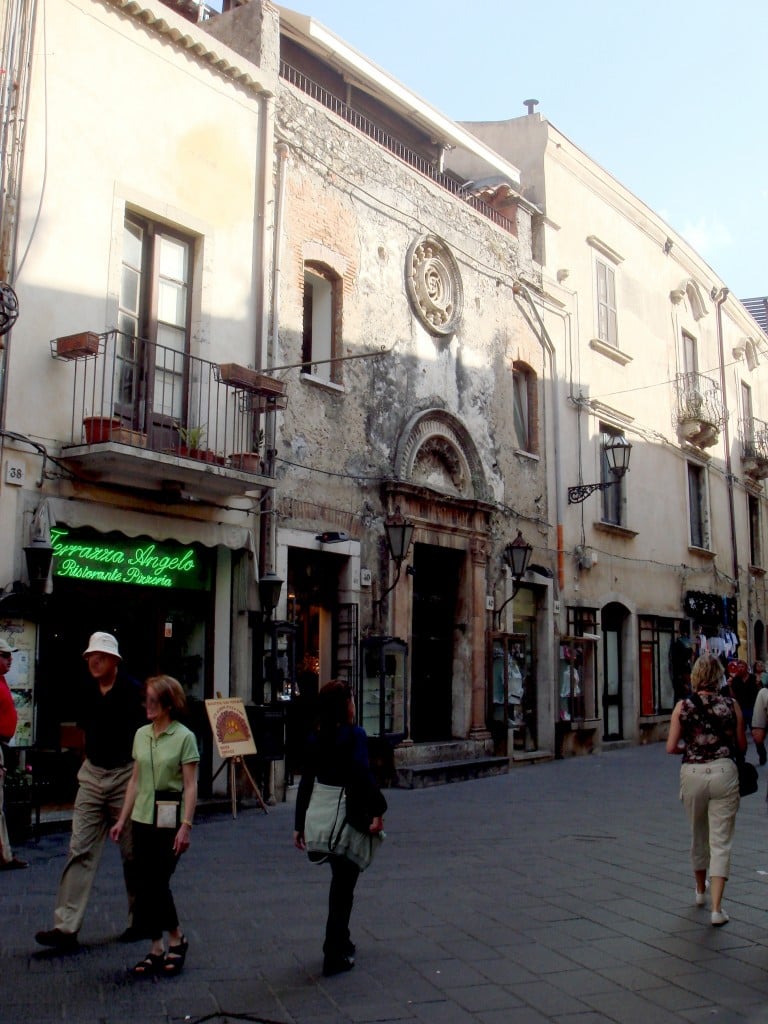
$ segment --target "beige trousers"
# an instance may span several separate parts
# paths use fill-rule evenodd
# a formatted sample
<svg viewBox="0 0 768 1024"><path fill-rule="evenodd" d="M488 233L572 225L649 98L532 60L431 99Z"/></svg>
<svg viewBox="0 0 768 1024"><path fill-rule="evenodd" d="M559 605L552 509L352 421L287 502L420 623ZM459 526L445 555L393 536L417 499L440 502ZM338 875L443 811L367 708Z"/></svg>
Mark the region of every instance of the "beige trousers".
<svg viewBox="0 0 768 1024"><path fill-rule="evenodd" d="M95 876L109 829L116 821L123 804L126 790L133 768L132 764L116 769L99 768L86 759L78 772L79 787L74 806L69 854L59 884L54 921L55 927L65 934L76 934L80 930ZM131 830L129 821L121 836L120 845L130 916L132 912L135 892Z"/></svg>
<svg viewBox="0 0 768 1024"><path fill-rule="evenodd" d="M682 764L680 774L681 784L680 795L689 817L692 831L691 857L693 870L708 870L711 876L728 878L736 815L740 804L738 774L735 763L731 759L724 758L702 764Z"/></svg>

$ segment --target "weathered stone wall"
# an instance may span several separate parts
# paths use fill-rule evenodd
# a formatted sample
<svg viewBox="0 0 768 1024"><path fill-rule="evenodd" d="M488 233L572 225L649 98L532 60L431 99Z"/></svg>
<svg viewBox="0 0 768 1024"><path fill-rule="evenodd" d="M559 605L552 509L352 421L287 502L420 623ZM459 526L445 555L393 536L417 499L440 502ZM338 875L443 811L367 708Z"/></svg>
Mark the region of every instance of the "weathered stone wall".
<svg viewBox="0 0 768 1024"><path fill-rule="evenodd" d="M531 258L529 219L521 218L520 238L510 235L299 92L281 82L277 106L277 134L289 147L282 257L278 364L301 363L303 264L310 254L325 251L330 265L343 271L343 356L386 349L379 358L350 360L342 364L341 387L322 386L290 370L291 396L278 436L281 510L297 528L337 528L340 518L350 534L367 542L362 517L380 515L379 481L393 477L393 455L404 425L415 412L438 407L462 422L476 447L490 500L532 519L546 519L544 358L541 344L513 298L512 285L522 270L530 277L537 272ZM453 336L432 335L413 312L406 292L406 257L413 240L426 233L444 239L459 267L463 288L463 316ZM539 377L539 459L518 458L513 422L512 363L519 360L529 365ZM515 520L500 512L492 542L502 546L513 537ZM546 528L534 543L547 547Z"/></svg>

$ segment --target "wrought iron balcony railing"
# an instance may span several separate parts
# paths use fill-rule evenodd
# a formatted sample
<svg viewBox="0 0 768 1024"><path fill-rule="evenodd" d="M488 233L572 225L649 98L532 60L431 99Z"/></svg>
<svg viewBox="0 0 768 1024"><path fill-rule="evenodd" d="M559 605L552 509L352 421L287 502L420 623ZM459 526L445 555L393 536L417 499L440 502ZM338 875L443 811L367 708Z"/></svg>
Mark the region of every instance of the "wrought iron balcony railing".
<svg viewBox="0 0 768 1024"><path fill-rule="evenodd" d="M91 445L112 442L260 474L259 461L245 458L256 456L262 436L259 416L271 409L284 407L285 384L233 364L222 366L148 340L113 330L100 334L86 332L50 342L53 357L72 361L74 368L70 445Z"/></svg>
<svg viewBox="0 0 768 1024"><path fill-rule="evenodd" d="M741 458L746 462L755 462L768 471L768 423L750 416L741 420L740 428L741 440Z"/></svg>
<svg viewBox="0 0 768 1024"><path fill-rule="evenodd" d="M725 420L726 413L719 384L702 374L691 372L677 375L675 383L677 402L676 416L678 426L685 440L703 447L708 447L716 443Z"/></svg>
<svg viewBox="0 0 768 1024"><path fill-rule="evenodd" d="M515 223L468 190L467 185L454 177L439 170L437 166L405 145L359 112L355 110L326 89L281 59L279 76L343 119L419 173L429 178L436 184L460 199L479 213L513 235L517 234Z"/></svg>

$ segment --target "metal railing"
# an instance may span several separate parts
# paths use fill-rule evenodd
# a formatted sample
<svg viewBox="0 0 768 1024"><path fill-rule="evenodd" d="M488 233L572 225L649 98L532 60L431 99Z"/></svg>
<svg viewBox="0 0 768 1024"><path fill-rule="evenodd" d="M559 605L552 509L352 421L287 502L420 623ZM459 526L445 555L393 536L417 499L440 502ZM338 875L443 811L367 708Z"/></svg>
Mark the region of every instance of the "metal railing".
<svg viewBox="0 0 768 1024"><path fill-rule="evenodd" d="M464 202L479 213L513 235L517 234L516 224L469 191L466 184L439 170L434 164L417 153L298 70L281 59L279 76L340 117L406 164Z"/></svg>
<svg viewBox="0 0 768 1024"><path fill-rule="evenodd" d="M240 453L254 453L259 445L259 409L251 396L220 381L218 365L152 341L113 330L98 335L98 348L91 354L61 357L52 343L52 354L58 358L68 358L73 364L71 444L95 444L109 441L215 464L241 468Z"/></svg>
<svg viewBox="0 0 768 1024"><path fill-rule="evenodd" d="M689 372L677 375L675 383L677 398L677 419L680 424L689 421L698 421L720 430L725 421L725 411L719 385L700 373Z"/></svg>
<svg viewBox="0 0 768 1024"><path fill-rule="evenodd" d="M755 459L762 462L768 463L768 423L752 417L748 417L741 420L741 431L742 459Z"/></svg>

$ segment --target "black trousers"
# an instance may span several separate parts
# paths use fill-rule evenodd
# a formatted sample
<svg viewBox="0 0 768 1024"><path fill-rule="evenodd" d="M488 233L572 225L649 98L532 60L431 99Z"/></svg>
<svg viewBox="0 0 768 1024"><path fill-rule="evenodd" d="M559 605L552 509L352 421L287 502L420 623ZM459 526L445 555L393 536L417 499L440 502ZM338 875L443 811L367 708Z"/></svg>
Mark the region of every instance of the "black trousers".
<svg viewBox="0 0 768 1024"><path fill-rule="evenodd" d="M323 953L327 956L343 955L349 952L350 935L349 924L354 898L354 891L360 872L359 868L345 857L331 855L329 859L332 875L329 896L329 904Z"/></svg>
<svg viewBox="0 0 768 1024"><path fill-rule="evenodd" d="M162 938L163 932L176 930L179 923L177 912L169 883L179 860L172 849L177 830L172 828L164 829L142 823L132 822L136 879L136 896L133 923L144 937L154 941Z"/></svg>

